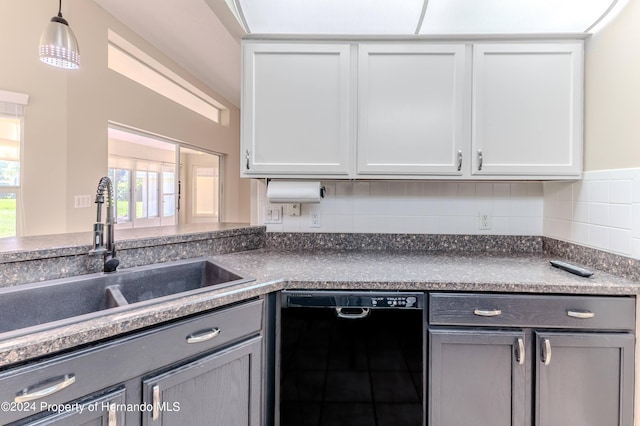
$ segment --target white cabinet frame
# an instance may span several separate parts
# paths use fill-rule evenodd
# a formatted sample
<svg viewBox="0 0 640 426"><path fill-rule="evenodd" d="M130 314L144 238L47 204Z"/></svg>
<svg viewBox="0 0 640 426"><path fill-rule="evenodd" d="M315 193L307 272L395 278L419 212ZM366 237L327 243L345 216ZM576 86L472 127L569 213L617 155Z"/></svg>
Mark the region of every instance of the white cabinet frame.
<svg viewBox="0 0 640 426"><path fill-rule="evenodd" d="M478 176L538 176L547 178L580 177L582 169L583 121L583 42L550 43L478 43L474 45L473 64L472 143L472 174Z"/></svg>

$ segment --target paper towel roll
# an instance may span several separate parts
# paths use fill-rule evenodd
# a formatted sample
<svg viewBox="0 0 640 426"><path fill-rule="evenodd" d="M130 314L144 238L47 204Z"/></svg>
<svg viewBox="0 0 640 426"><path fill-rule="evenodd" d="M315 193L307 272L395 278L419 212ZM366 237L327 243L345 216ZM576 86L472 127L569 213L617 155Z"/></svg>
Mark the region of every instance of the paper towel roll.
<svg viewBox="0 0 640 426"><path fill-rule="evenodd" d="M297 181L273 181L273 180L268 183L267 190L267 200L272 203L319 203L321 198L321 182Z"/></svg>

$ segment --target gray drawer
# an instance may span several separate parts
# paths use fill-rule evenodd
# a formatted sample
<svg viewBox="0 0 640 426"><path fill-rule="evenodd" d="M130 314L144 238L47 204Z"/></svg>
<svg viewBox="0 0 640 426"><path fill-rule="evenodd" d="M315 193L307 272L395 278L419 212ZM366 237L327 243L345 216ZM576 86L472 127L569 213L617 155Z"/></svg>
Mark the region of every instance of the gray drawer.
<svg viewBox="0 0 640 426"><path fill-rule="evenodd" d="M125 381L168 366L216 348L225 346L258 334L262 330L263 308L264 300L255 300L146 331L52 358L42 362L17 367L0 372L0 402L11 402L27 388L38 389L72 379L74 383L45 398L47 403L66 403L99 390L119 384ZM35 400L36 411L24 412L0 412L0 425L40 411L40 400ZM196 337L196 342L189 343L187 339Z"/></svg>
<svg viewBox="0 0 640 426"><path fill-rule="evenodd" d="M605 297L577 296L487 294L463 293L431 293L429 300L429 325L438 325L517 327L560 328L606 330L635 330L635 297Z"/></svg>

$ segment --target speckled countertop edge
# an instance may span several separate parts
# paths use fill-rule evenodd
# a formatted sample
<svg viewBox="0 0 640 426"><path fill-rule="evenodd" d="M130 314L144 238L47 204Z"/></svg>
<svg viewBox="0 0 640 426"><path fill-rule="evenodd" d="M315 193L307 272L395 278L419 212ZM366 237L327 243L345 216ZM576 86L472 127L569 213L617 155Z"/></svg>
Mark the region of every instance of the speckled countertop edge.
<svg viewBox="0 0 640 426"><path fill-rule="evenodd" d="M199 294L194 296L180 297L173 300L118 312L93 319L79 322L34 333L26 334L0 341L0 367L55 353L67 349L113 337L125 333L217 308L236 302L246 300L282 289L284 285L283 281L257 283L254 281Z"/></svg>
<svg viewBox="0 0 640 426"><path fill-rule="evenodd" d="M640 283L599 271L590 279L578 277L548 266L549 256L542 254L492 254L401 252L321 250L317 251L282 251L259 249L255 250L212 256L212 260L256 278L256 281L235 285L169 301L111 314L95 319L0 341L0 367L47 355L84 344L110 338L128 332L284 289L383 290L456 291L608 295L640 295ZM433 275L425 274L424 267L435 269Z"/></svg>
<svg viewBox="0 0 640 426"><path fill-rule="evenodd" d="M208 224L195 224L133 229L115 230L116 249L122 250L188 242L242 235L258 232L264 232L265 226L252 226L242 223L212 223ZM0 264L6 263L86 254L91 247L92 232L87 232L25 237L18 238L14 237L0 239Z"/></svg>

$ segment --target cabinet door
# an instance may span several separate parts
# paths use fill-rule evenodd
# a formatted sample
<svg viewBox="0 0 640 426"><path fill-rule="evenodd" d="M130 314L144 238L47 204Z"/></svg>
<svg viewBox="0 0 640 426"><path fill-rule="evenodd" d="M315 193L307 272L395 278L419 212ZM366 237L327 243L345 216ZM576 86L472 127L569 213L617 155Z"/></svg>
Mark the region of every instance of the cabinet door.
<svg viewBox="0 0 640 426"><path fill-rule="evenodd" d="M537 340L536 426L633 426L634 358L634 338L632 334L574 334L545 332L536 334Z"/></svg>
<svg viewBox="0 0 640 426"><path fill-rule="evenodd" d="M570 43L520 44L478 44L474 46L473 71L472 142L473 173L477 175L494 175L579 177L582 169L583 77L583 47L581 42Z"/></svg>
<svg viewBox="0 0 640 426"><path fill-rule="evenodd" d="M525 333L518 331L485 331L475 330L431 329L429 333L429 392L428 417L430 426L466 425L524 426L526 415L526 390L525 386L526 374Z"/></svg>
<svg viewBox="0 0 640 426"><path fill-rule="evenodd" d="M244 43L241 170L244 176L271 175L347 175L353 147L350 46L346 44L301 44Z"/></svg>
<svg viewBox="0 0 640 426"><path fill-rule="evenodd" d="M255 338L246 342L202 358L159 375L144 380L143 391L143 400L146 405L153 408L149 412L143 413L143 425L207 426L212 425L237 426L256 426L260 424L262 391L261 370L261 338Z"/></svg>
<svg viewBox="0 0 640 426"><path fill-rule="evenodd" d="M464 44L361 44L359 48L358 77L358 117L357 170L359 174L443 174L462 175L463 154L468 154L468 110L463 106L469 99L469 74L465 68L466 51Z"/></svg>
<svg viewBox="0 0 640 426"><path fill-rule="evenodd" d="M84 398L80 400L66 404L52 404L56 414L43 417L39 414L37 420L30 419L26 419L10 424L12 426L113 426L124 426L125 406L125 389L120 389L98 396ZM40 401L36 404L40 405Z"/></svg>

